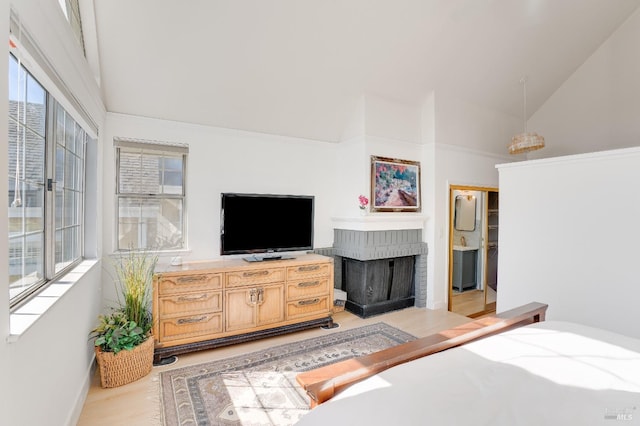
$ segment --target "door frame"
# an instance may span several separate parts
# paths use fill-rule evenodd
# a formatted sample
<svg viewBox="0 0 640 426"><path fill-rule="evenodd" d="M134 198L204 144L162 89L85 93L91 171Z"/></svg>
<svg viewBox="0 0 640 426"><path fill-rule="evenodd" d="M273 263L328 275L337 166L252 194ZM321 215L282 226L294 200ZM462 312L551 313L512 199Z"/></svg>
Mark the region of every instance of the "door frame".
<svg viewBox="0 0 640 426"><path fill-rule="evenodd" d="M448 311L452 310L453 288L453 249L454 243L453 238L454 232L455 202L454 191L476 191L483 192L485 196L490 192L494 192L499 193L498 187L449 184L449 205L448 203L449 219L448 248L447 254L448 262ZM491 305L487 305L487 264L488 248L485 240L488 230L488 208L487 197L483 197L484 201L482 205L483 210L482 233L482 249L483 253L482 258L483 265L482 270L483 276L482 278L484 302L484 309L478 312L468 315L470 317L477 317L495 311L496 306L494 301Z"/></svg>

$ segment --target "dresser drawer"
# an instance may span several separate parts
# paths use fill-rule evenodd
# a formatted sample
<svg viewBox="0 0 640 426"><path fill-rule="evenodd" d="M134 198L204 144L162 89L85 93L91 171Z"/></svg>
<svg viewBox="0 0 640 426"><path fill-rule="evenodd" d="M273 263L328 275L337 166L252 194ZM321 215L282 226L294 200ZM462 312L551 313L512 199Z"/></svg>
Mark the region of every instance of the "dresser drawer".
<svg viewBox="0 0 640 426"><path fill-rule="evenodd" d="M332 304L329 299L330 295L326 295L322 296L318 296L300 300L287 302L287 320L319 314L327 314Z"/></svg>
<svg viewBox="0 0 640 426"><path fill-rule="evenodd" d="M158 311L161 317L167 317L179 315L192 314L203 312L217 312L222 310L222 291L210 291L206 292L198 292L162 297L158 299L159 307Z"/></svg>
<svg viewBox="0 0 640 426"><path fill-rule="evenodd" d="M164 275L160 276L158 284L158 294L163 295L199 291L222 290L222 273L212 274L204 274L196 274L172 276L168 276Z"/></svg>
<svg viewBox="0 0 640 426"><path fill-rule="evenodd" d="M206 313L186 316L168 319L160 319L159 324L159 342L162 343L170 342L174 340L181 340L194 338L194 341L199 341L201 337L221 333L223 330L222 312L217 313Z"/></svg>
<svg viewBox="0 0 640 426"><path fill-rule="evenodd" d="M231 287L251 285L284 281L285 275L283 268L276 268L272 269L260 269L240 271L226 273L226 286Z"/></svg>
<svg viewBox="0 0 640 426"><path fill-rule="evenodd" d="M313 264L303 265L292 267L287 267L287 280L295 280L302 279L310 277L325 276L330 276L331 264L327 263L319 263L317 264Z"/></svg>
<svg viewBox="0 0 640 426"><path fill-rule="evenodd" d="M329 277L312 277L305 280L292 281L287 282L287 299L288 301L306 298L311 298L312 296L325 295L329 295L330 281Z"/></svg>

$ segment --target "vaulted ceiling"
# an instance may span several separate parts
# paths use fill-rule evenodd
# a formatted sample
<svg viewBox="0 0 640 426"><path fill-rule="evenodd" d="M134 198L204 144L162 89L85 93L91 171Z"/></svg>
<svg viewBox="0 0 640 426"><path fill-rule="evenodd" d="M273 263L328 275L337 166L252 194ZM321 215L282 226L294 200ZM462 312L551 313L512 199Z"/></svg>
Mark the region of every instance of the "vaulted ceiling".
<svg viewBox="0 0 640 426"><path fill-rule="evenodd" d="M520 77L528 75L528 113L532 113L635 11L640 0L216 0L111 0L94 2L101 87L108 111L191 123L337 142L361 95L370 95L418 107L431 92L448 94L520 118L523 104Z"/></svg>

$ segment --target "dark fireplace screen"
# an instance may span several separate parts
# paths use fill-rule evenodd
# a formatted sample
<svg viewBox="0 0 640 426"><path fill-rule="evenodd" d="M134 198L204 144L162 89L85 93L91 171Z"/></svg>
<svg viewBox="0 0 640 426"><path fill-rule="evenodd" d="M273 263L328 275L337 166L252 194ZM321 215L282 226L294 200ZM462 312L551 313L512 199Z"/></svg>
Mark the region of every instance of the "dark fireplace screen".
<svg viewBox="0 0 640 426"><path fill-rule="evenodd" d="M415 256L402 257L362 261L344 257L342 266L343 278L342 283L347 295L346 309L363 318L374 315L411 306L414 306L414 278Z"/></svg>

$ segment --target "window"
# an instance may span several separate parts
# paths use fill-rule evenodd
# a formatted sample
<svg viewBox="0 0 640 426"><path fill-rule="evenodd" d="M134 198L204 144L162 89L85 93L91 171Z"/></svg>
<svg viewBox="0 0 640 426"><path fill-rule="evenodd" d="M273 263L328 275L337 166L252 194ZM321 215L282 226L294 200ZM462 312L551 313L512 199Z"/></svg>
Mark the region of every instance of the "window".
<svg viewBox="0 0 640 426"><path fill-rule="evenodd" d="M55 274L63 270L82 256L84 181L84 173L86 136L85 132L59 104L55 103L55 132L56 136L55 151L55 211L54 215L55 237Z"/></svg>
<svg viewBox="0 0 640 426"><path fill-rule="evenodd" d="M13 55L9 55L8 183L9 255L9 289L12 307L81 260L82 256L85 146L88 138L85 132L74 120Z"/></svg>
<svg viewBox="0 0 640 426"><path fill-rule="evenodd" d="M186 248L184 222L186 161L189 147L182 145L174 145L115 139L116 155L116 191L118 218L117 223L117 250L154 249L152 250L176 250Z"/></svg>
<svg viewBox="0 0 640 426"><path fill-rule="evenodd" d="M84 55L84 40L82 28L82 24L79 4L79 0L59 0L60 7L61 7L67 19L76 39L80 46Z"/></svg>

